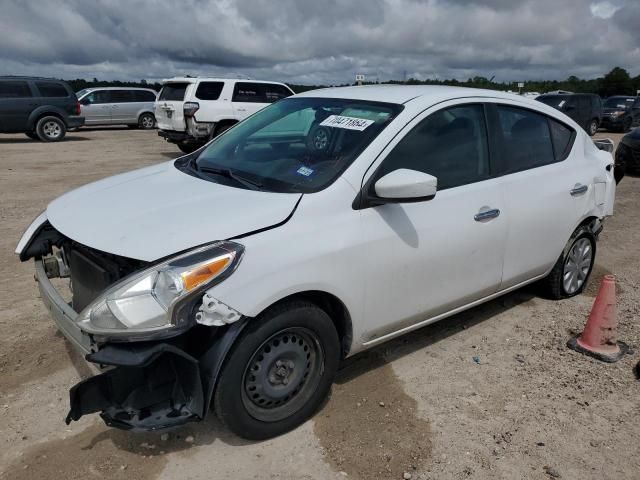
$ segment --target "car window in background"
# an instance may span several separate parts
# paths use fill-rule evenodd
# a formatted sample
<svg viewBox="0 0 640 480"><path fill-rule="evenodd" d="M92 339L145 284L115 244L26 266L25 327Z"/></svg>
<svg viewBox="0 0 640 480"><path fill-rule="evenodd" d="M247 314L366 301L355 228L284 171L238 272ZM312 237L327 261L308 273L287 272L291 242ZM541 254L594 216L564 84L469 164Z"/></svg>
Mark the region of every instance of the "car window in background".
<svg viewBox="0 0 640 480"><path fill-rule="evenodd" d="M503 150L506 173L512 173L551 164L556 162L550 132L548 117L529 110L499 105L497 109L504 142Z"/></svg>
<svg viewBox="0 0 640 480"><path fill-rule="evenodd" d="M159 96L159 100L172 101L183 101L189 83L175 82L177 83L169 83L164 85L161 91Z"/></svg>
<svg viewBox="0 0 640 480"><path fill-rule="evenodd" d="M293 94L285 87L281 85L273 84L264 84L264 92L267 102L272 103L283 98L287 98Z"/></svg>
<svg viewBox="0 0 640 480"><path fill-rule="evenodd" d="M32 96L31 91L27 82L23 81L0 81L0 98L27 98Z"/></svg>
<svg viewBox="0 0 640 480"><path fill-rule="evenodd" d="M561 161L567 158L571 150L575 136L575 131L563 124L548 118L556 161Z"/></svg>
<svg viewBox="0 0 640 480"><path fill-rule="evenodd" d="M94 91L85 96L81 103L98 104L111 103L111 98L110 91L106 90L97 90L99 91Z"/></svg>
<svg viewBox="0 0 640 480"><path fill-rule="evenodd" d="M397 169L412 169L430 174L438 178L438 191L487 179L490 175L487 135L483 107L479 105L466 105L454 107L436 112L425 119L403 138L383 162L380 169L376 174L378 178Z"/></svg>
<svg viewBox="0 0 640 480"><path fill-rule="evenodd" d="M129 103L134 101L131 91L127 90L111 90L111 103Z"/></svg>
<svg viewBox="0 0 640 480"><path fill-rule="evenodd" d="M210 82L202 81L198 86L195 95L198 99L205 100L215 100L219 99L221 93L224 86L224 82Z"/></svg>
<svg viewBox="0 0 640 480"><path fill-rule="evenodd" d="M591 108L595 110L600 110L602 107L602 102L599 96L595 95L592 95L591 98Z"/></svg>
<svg viewBox="0 0 640 480"><path fill-rule="evenodd" d="M133 92L132 90L133 97L135 102L153 102L156 100L156 96L153 92L141 90L134 90Z"/></svg>
<svg viewBox="0 0 640 480"><path fill-rule="evenodd" d="M234 87L232 102L267 103L267 100L265 96L264 85L259 83L237 82Z"/></svg>
<svg viewBox="0 0 640 480"><path fill-rule="evenodd" d="M537 98L537 100L548 105L557 109L560 109L566 106L566 105L573 104L573 100L570 95L552 95L548 96L542 96Z"/></svg>
<svg viewBox="0 0 640 480"><path fill-rule="evenodd" d="M624 109L632 106L635 100L635 97L610 97L605 101L604 106L606 108L620 108Z"/></svg>
<svg viewBox="0 0 640 480"><path fill-rule="evenodd" d="M62 84L54 82L44 82L36 81L35 84L42 97L58 98L62 98L70 96L66 89Z"/></svg>
<svg viewBox="0 0 640 480"><path fill-rule="evenodd" d="M278 192L309 193L321 190L337 178L402 109L402 105L346 99L313 98L287 98L269 106L238 124L210 144L200 153L195 162L177 167L211 181L243 188L243 183L252 182L255 188ZM245 179L238 181L239 176Z"/></svg>

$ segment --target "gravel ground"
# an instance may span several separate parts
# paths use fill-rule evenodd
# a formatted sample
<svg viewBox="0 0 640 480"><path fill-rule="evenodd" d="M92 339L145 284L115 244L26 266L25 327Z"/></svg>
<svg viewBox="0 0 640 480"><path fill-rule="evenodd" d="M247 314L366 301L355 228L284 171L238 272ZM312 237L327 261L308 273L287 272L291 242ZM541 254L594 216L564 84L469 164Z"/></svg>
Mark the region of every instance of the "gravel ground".
<svg viewBox="0 0 640 480"><path fill-rule="evenodd" d="M0 384L0 479L198 479L225 478L248 479L515 479L639 479L640 470L640 382L633 377L632 366L640 360L639 294L640 274L640 179L626 177L619 186L615 216L607 222L598 247L597 265L590 287L583 295L560 302L543 300L533 288L526 288L389 343L347 361L334 386L331 398L312 420L291 433L269 441L251 443L227 433L215 418L164 434L134 434L106 428L94 415L66 427L63 420L68 408L68 388L92 371L55 330L39 299L31 264L20 264L12 252L24 228L55 196L93 180L179 156L179 151L150 132L123 129L83 130L69 134L67 142L46 145L19 135L0 135L0 272ZM582 329L602 275L611 271L618 277L619 337L635 348L635 353L610 366L566 349L566 340ZM621 135L599 134L618 140Z"/></svg>

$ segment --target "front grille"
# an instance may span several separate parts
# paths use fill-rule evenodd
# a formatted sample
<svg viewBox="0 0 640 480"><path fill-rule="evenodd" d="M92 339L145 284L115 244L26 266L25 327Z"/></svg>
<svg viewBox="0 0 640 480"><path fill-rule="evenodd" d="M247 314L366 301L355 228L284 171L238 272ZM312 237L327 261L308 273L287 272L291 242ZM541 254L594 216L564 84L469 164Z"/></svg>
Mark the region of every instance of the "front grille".
<svg viewBox="0 0 640 480"><path fill-rule="evenodd" d="M72 307L76 312L80 312L106 289L122 278L144 267L147 263L103 252L72 242L64 246L65 255L69 264L72 292Z"/></svg>

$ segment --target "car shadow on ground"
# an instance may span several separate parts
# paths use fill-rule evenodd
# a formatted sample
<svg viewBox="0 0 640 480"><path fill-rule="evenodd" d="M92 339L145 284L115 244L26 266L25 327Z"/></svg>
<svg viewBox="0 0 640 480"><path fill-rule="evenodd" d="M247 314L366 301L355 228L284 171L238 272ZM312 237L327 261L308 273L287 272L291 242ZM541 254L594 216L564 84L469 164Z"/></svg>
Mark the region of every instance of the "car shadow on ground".
<svg viewBox="0 0 640 480"><path fill-rule="evenodd" d="M0 137L0 144L36 144L45 143L38 140L32 139L25 136L24 138L4 138ZM79 141L87 141L91 139L70 133L64 139L59 142L48 142L52 145L61 143Z"/></svg>
<svg viewBox="0 0 640 480"><path fill-rule="evenodd" d="M175 159L185 155L187 155L183 153L178 151L179 152L160 152L160 155L167 158L171 159Z"/></svg>

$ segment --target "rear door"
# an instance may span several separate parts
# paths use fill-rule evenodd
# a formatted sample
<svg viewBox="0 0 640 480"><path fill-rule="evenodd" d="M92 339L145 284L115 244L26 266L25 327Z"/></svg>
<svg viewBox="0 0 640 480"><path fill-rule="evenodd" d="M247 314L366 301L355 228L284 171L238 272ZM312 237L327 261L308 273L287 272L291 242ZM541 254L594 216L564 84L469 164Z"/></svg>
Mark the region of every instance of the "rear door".
<svg viewBox="0 0 640 480"><path fill-rule="evenodd" d="M0 130L7 133L12 132L20 132L25 130L29 114L38 105L29 84L26 80L0 80Z"/></svg>
<svg viewBox="0 0 640 480"><path fill-rule="evenodd" d="M133 124L137 123L136 112L137 114L137 108L135 103L135 99L131 90L121 89L123 90L111 90L111 124Z"/></svg>
<svg viewBox="0 0 640 480"><path fill-rule="evenodd" d="M271 103L267 99L265 89L265 85L260 83L246 82L236 82L234 88L232 100L233 111L236 117L241 120L255 113Z"/></svg>
<svg viewBox="0 0 640 480"><path fill-rule="evenodd" d="M577 166L576 155L565 142L564 148L554 146L550 118L536 111L506 104L494 104L492 111L492 129L495 140L493 151L498 159L504 185L506 214L510 220L504 260L502 289L511 287L545 273L553 266L574 228L577 218L576 207L572 190L577 195L585 194L576 176ZM575 136L575 132L569 129L569 143Z"/></svg>
<svg viewBox="0 0 640 480"><path fill-rule="evenodd" d="M192 84L191 82L166 82L162 88L156 101L155 114L159 129L170 131L185 131L186 128L183 110L184 101L187 91Z"/></svg>
<svg viewBox="0 0 640 480"><path fill-rule="evenodd" d="M93 90L80 99L81 109L81 115L85 117L85 125L106 125L111 124L111 95L109 90Z"/></svg>
<svg viewBox="0 0 640 480"><path fill-rule="evenodd" d="M632 107L633 122L633 126L640 126L640 96L638 97L637 97Z"/></svg>

